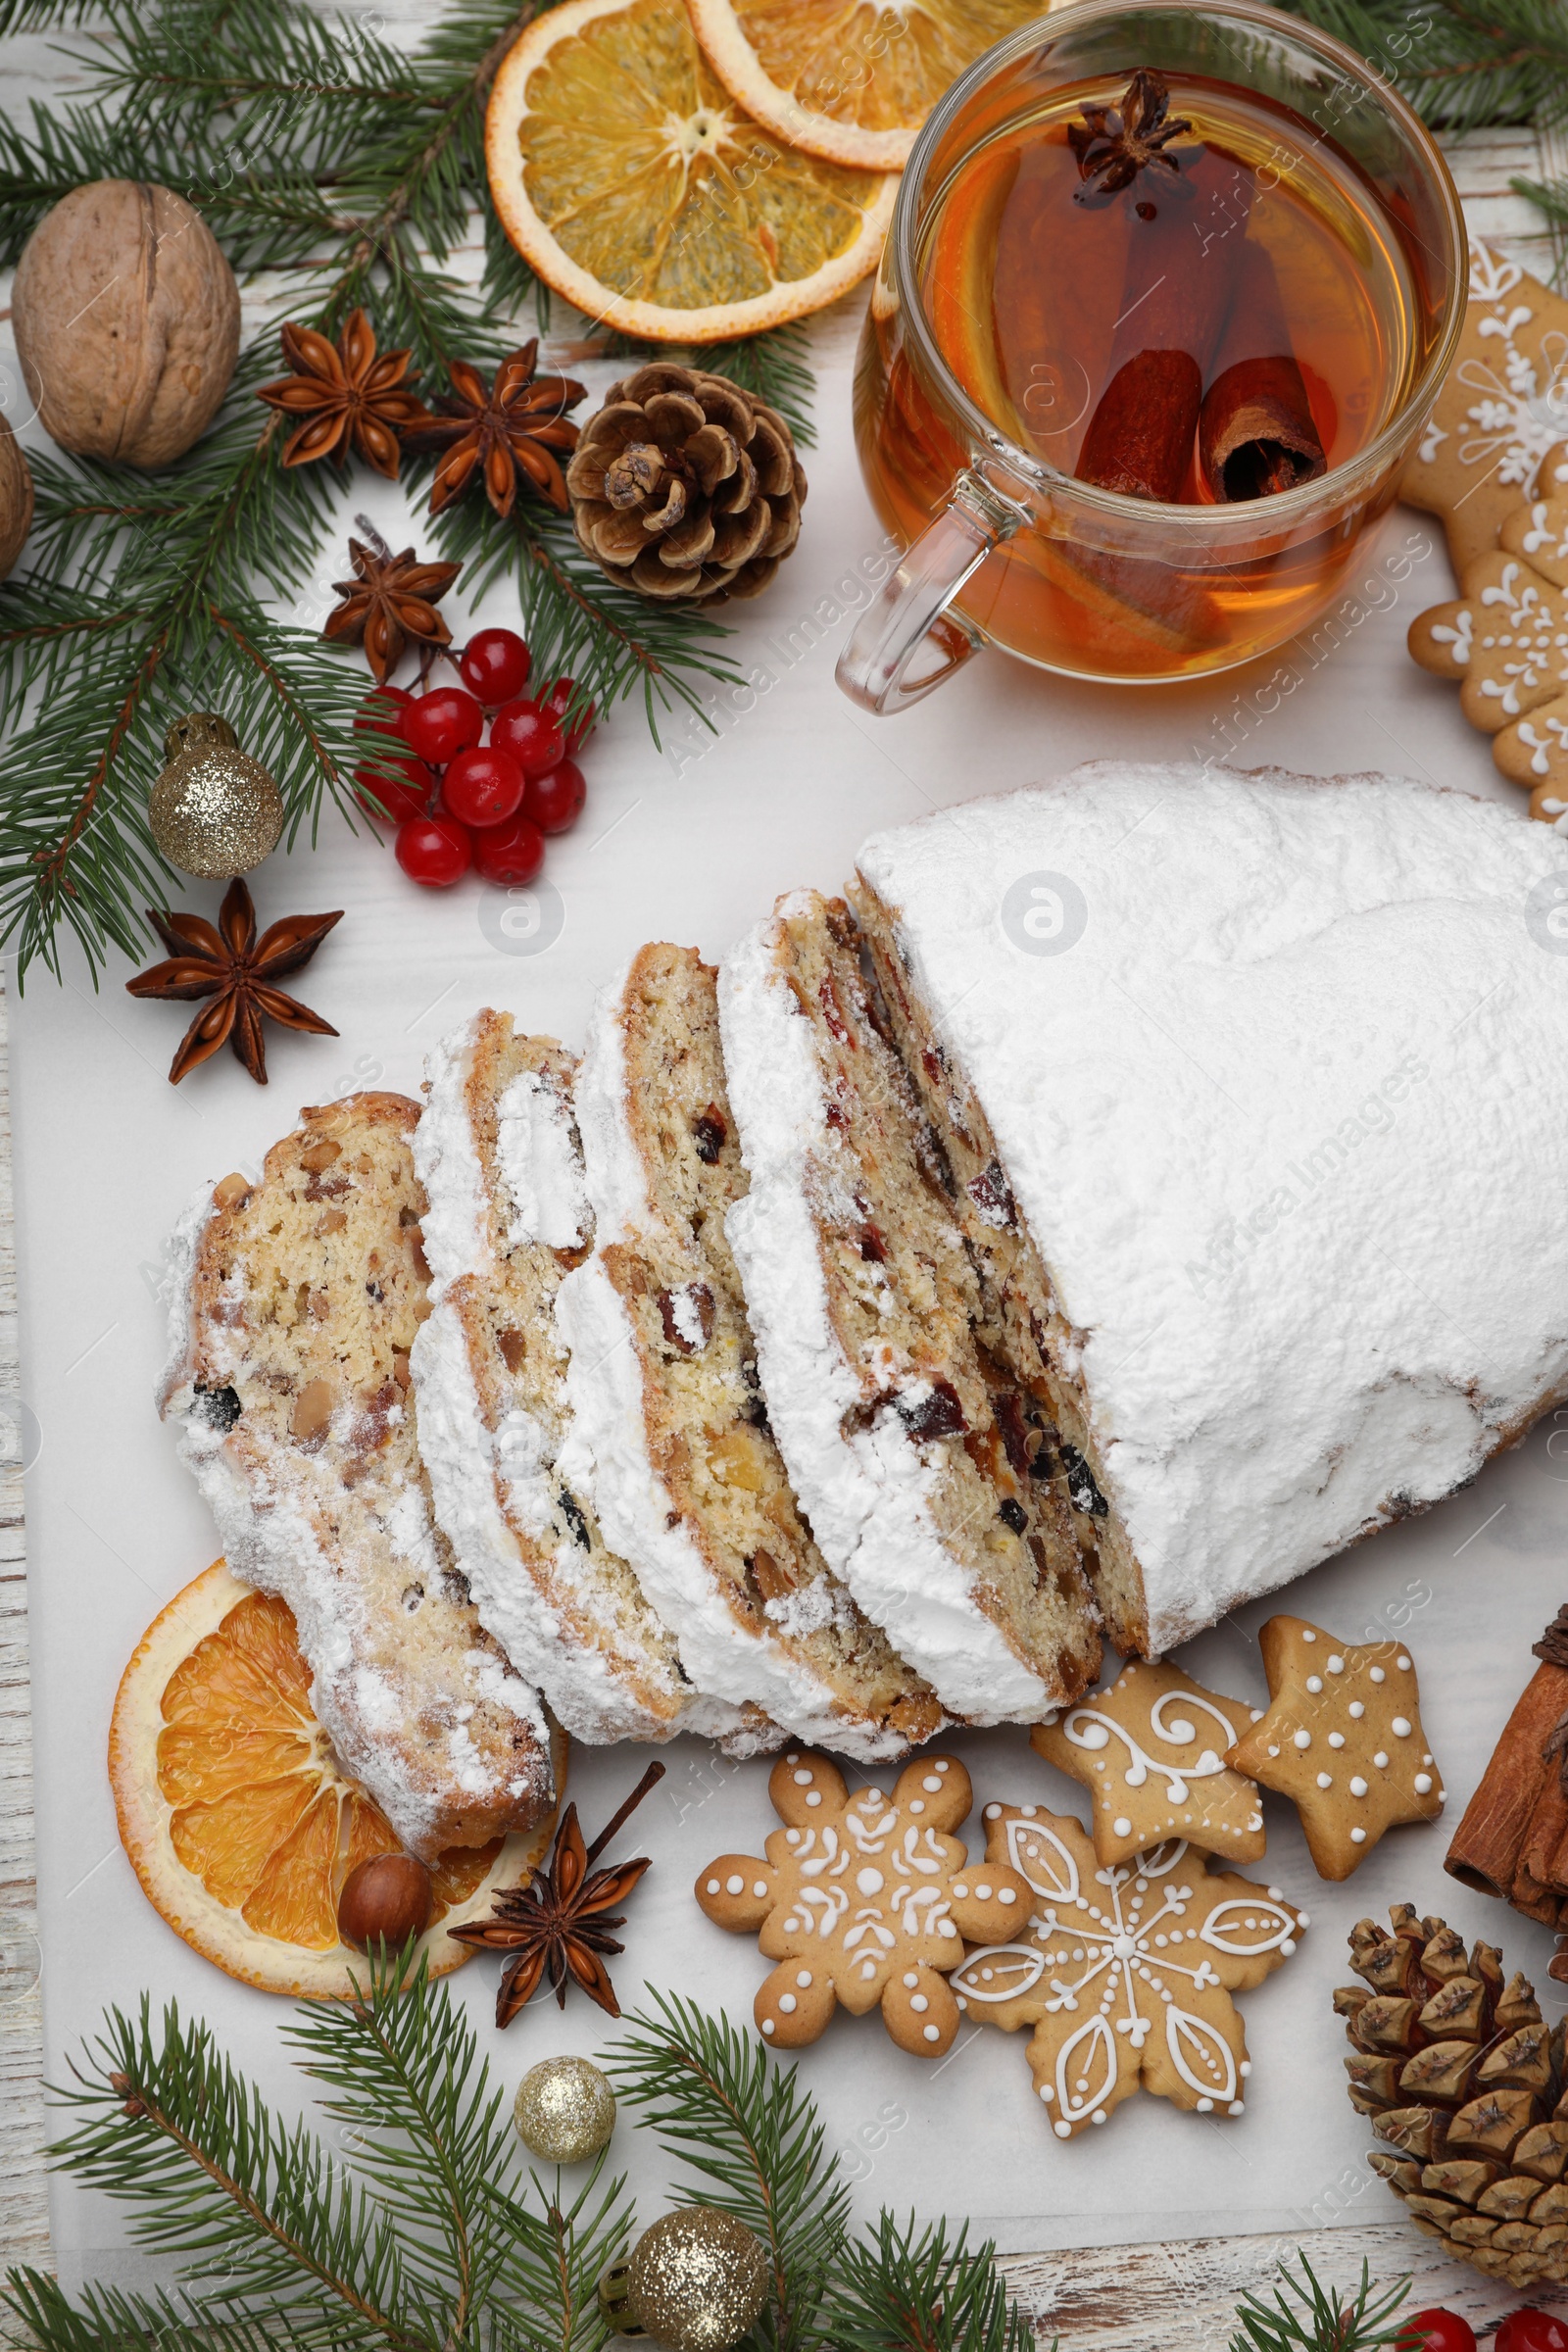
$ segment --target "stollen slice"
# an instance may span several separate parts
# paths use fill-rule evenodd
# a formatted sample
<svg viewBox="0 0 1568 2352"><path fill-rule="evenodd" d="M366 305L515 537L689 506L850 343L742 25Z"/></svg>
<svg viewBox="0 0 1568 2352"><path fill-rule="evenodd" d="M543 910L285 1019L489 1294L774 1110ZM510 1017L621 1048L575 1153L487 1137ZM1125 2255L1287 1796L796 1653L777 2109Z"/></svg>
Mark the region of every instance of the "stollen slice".
<svg viewBox="0 0 1568 2352"><path fill-rule="evenodd" d="M485 1010L436 1048L427 1066L425 1109L415 1138L416 1163L429 1202L423 1228L434 1302L411 1357L435 1508L485 1625L573 1736L595 1744L626 1739L660 1742L682 1731L707 1734L741 1755L775 1745L783 1735L760 1712L700 1693L683 1669L675 1637L646 1599L633 1570L606 1542L590 1497L590 1469L566 1390L567 1348L555 1312L562 1282L591 1250L593 1231L572 1101L573 1058L553 1040L519 1033L509 1012Z"/></svg>
<svg viewBox="0 0 1568 2352"><path fill-rule="evenodd" d="M570 1345L569 1394L594 1458L594 1493L601 1523L636 1566L645 1590L679 1637L683 1661L704 1688L758 1704L798 1738L870 1763L897 1756L940 1727L944 1712L933 1693L829 1569L797 1501L769 1423L738 1272L725 1238L725 1215L747 1187L725 1085L713 972L695 952L662 944L645 947L597 1004L575 1096L597 1231L594 1254L562 1285L559 1311Z"/></svg>
<svg viewBox="0 0 1568 2352"><path fill-rule="evenodd" d="M434 1522L419 1450L409 1356L428 1300L420 1220L425 1206L411 1152L419 1106L399 1095L367 1093L304 1112L304 1125L268 1152L260 1184L234 1174L196 1200L178 1229L171 1356L159 1402L218 1524L230 1569L248 1585L287 1601L311 1677L311 1701L342 1767L373 1799L407 1848L424 1858L532 1826L554 1801L548 1732L538 1697L480 1625L446 1539Z"/></svg>
<svg viewBox="0 0 1568 2352"><path fill-rule="evenodd" d="M978 1722L1027 1721L1080 1693L1099 1670L1099 1623L1074 1544L1056 1432L1027 1394L978 1346L979 1289L950 1195L951 1178L862 973L860 933L846 903L804 891L789 897L724 959L718 991L725 1061L750 1190L729 1214L728 1234L743 1279L769 1413L802 1504L833 1568L953 1712Z"/></svg>

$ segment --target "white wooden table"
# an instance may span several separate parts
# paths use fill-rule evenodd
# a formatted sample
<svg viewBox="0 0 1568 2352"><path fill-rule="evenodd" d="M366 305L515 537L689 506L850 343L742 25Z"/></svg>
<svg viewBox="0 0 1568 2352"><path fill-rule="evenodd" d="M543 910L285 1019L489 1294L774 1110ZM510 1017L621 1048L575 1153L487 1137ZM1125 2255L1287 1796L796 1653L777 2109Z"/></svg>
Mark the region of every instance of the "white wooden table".
<svg viewBox="0 0 1568 2352"><path fill-rule="evenodd" d="M1351 2284L1363 2259L1385 2279L1414 2273L1411 2309L1439 2301L1465 2312L1481 2332L1516 2300L1468 2268L1441 2259L1430 2241L1389 2215L1388 2193L1362 2164L1324 2191L1307 2227L1290 2237L1254 2235L1011 2256L1005 2268L1044 2338L1103 2352L1156 2344L1165 2352L1206 2352L1229 2341L1237 2296L1247 2288L1267 2288L1279 2259L1303 2251L1324 2278ZM49 2128L41 2082L41 1962L35 1928L23 1476L28 1422L18 1347L4 992L0 989L0 2261L51 2265L44 2146ZM1510 191L1510 177L1568 174L1568 140L1507 129L1448 144L1471 227L1542 275L1550 276L1559 260L1534 210ZM65 96L73 78L44 38L4 44L8 99ZM823 349L839 349L858 332L861 297L853 297L817 323ZM418 0L383 9L390 27L420 23ZM101 1740L104 1726L90 1725L83 1736Z"/></svg>

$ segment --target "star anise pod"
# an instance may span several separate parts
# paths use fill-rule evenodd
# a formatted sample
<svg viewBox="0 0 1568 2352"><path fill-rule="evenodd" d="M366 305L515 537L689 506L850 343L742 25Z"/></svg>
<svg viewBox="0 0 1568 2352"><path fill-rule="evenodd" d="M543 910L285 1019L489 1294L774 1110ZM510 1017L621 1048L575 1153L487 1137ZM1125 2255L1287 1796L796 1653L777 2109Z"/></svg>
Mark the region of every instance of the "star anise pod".
<svg viewBox="0 0 1568 2352"><path fill-rule="evenodd" d="M333 1026L271 983L307 964L343 912L280 918L258 939L254 904L243 876L230 882L216 926L196 914L146 912L170 952L170 957L126 983L127 994L160 1001L215 1000L194 1018L173 1058L169 1075L174 1084L227 1042L257 1084L267 1084L263 1017L298 1032L338 1036Z"/></svg>
<svg viewBox="0 0 1568 2352"><path fill-rule="evenodd" d="M419 446L441 449L431 488L429 511L437 514L461 494L478 472L491 505L502 517L510 516L515 500L519 468L539 494L564 514L569 506L558 453L571 454L579 434L564 413L585 398L585 387L574 379L535 373L539 339L534 338L500 364L492 386L472 365L458 360L449 368L453 391L436 399L437 416L419 429Z"/></svg>
<svg viewBox="0 0 1568 2352"><path fill-rule="evenodd" d="M349 539L349 551L357 578L332 584L342 601L327 617L321 634L329 641L363 645L376 683L383 685L397 665L411 639L441 648L451 643L451 629L434 608L463 570L460 563L420 563L412 547L396 555L364 515L355 517L367 539Z"/></svg>
<svg viewBox="0 0 1568 2352"><path fill-rule="evenodd" d="M497 1992L496 2025L504 2029L534 1994L546 1973L562 2009L570 1979L612 2017L621 2013L603 1954L619 1954L624 1946L607 1932L625 1923L613 1907L630 1893L652 1863L647 1856L596 1873L590 1867L645 1795L664 1774L665 1767L656 1761L591 1846L585 1846L574 1803L565 1807L549 1859L535 1870L526 1886L497 1891L490 1918L451 1928L448 1933L461 1941L510 1953Z"/></svg>
<svg viewBox="0 0 1568 2352"><path fill-rule="evenodd" d="M1118 110L1095 105L1084 106L1082 122L1068 125L1068 140L1078 160L1081 180L1093 183L1092 193L1110 194L1128 187L1145 167L1157 165L1174 173L1180 170L1177 159L1162 152L1168 143L1192 130L1190 120L1166 119L1170 93L1164 75L1143 68L1133 74Z"/></svg>
<svg viewBox="0 0 1568 2352"><path fill-rule="evenodd" d="M375 333L362 308L354 310L346 321L337 345L315 329L290 322L283 324L279 339L291 374L259 387L257 397L286 416L299 419L281 454L284 466L301 466L328 456L345 463L351 447L381 474L395 479L399 470L401 437L432 421L410 386L417 374L409 368L410 349L391 351L377 357Z"/></svg>

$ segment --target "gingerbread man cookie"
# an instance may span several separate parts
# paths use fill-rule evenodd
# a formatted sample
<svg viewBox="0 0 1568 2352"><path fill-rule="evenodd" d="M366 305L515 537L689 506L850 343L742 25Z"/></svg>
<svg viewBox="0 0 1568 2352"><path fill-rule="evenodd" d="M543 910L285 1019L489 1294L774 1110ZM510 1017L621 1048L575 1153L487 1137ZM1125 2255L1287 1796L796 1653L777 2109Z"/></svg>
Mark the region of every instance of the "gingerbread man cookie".
<svg viewBox="0 0 1568 2352"><path fill-rule="evenodd" d="M760 2032L776 2046L799 2047L818 2039L838 2004L857 2016L880 2005L886 2029L898 2046L914 2055L938 2057L953 2044L960 2015L946 1978L962 1961L962 1937L985 1942L1006 1935L1028 1913L1030 1886L1009 1867L970 1864L956 1831L972 1807L972 1785L961 1762L940 1755L922 1757L905 1768L890 1798L875 1787L851 1795L836 1765L812 1751L789 1751L772 1767L768 1794L785 1827L767 1837L765 1862L747 1855L722 1855L697 1878L696 1898L710 1921L734 1933L758 1933L761 1954L779 1963L758 1990L753 2010Z"/></svg>
<svg viewBox="0 0 1568 2352"><path fill-rule="evenodd" d="M1032 1889L1032 1912L1013 1941L970 1952L952 1983L969 2017L1012 2033L1026 2024L1034 2029L1027 2052L1037 2092L1056 2136L1067 2140L1107 2116L1140 2086L1193 2112L1238 2116L1250 2068L1241 2019L1230 1994L1254 1986L1293 1953L1307 1920L1273 1887L1265 1890L1229 1871L1209 1871L1205 1857L1176 1838L1132 1855L1125 1865L1101 1866L1079 1823L1035 1806L986 1806L987 1867L1018 1870Z"/></svg>
<svg viewBox="0 0 1568 2352"><path fill-rule="evenodd" d="M1419 443L1403 468L1399 488L1405 502L1442 517L1456 574L1496 544L1497 529L1520 496L1568 488L1568 469L1558 444L1568 427L1568 303L1521 269L1474 241L1470 248L1469 303L1458 351Z"/></svg>
<svg viewBox="0 0 1568 2352"><path fill-rule="evenodd" d="M1258 1640L1271 1695L1271 1707L1232 1748L1227 1761L1296 1803L1318 1875L1332 1881L1347 1879L1392 1825L1436 1818L1446 1795L1420 1721L1416 1674L1410 1654L1397 1641L1346 1644L1324 1630L1297 1617L1279 1615L1265 1623Z"/></svg>
<svg viewBox="0 0 1568 2352"><path fill-rule="evenodd" d="M1030 1734L1036 1751L1090 1789L1095 1850L1102 1863L1117 1863L1167 1837L1181 1838L1236 1860L1254 1860L1264 1852L1265 1835L1257 1788L1224 1761L1225 1754L1259 1713L1243 1702L1219 1697L1171 1665L1133 1660L1110 1687L1073 1705L1053 1711Z"/></svg>

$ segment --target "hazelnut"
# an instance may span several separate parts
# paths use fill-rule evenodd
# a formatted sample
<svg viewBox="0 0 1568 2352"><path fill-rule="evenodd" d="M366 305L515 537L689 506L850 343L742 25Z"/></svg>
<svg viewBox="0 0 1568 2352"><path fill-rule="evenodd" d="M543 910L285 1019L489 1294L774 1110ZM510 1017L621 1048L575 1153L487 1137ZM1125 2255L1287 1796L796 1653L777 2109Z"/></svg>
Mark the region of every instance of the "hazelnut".
<svg viewBox="0 0 1568 2352"><path fill-rule="evenodd" d="M374 1856L357 1866L347 1877L338 1899L337 1922L342 1940L368 1952L374 1944L400 1951L410 1938L425 1933L433 1906L432 1883L426 1867L413 1855L397 1852Z"/></svg>
<svg viewBox="0 0 1568 2352"><path fill-rule="evenodd" d="M122 179L104 179L72 190L43 217L23 250L14 280L12 318L19 359L42 424L59 446L73 453L155 469L169 465L201 437L222 402L237 359L240 318L238 292L232 270L197 211L168 187Z"/></svg>
<svg viewBox="0 0 1568 2352"><path fill-rule="evenodd" d="M0 416L0 577L9 573L15 565L29 531L33 511L33 484L24 457L8 422Z"/></svg>

